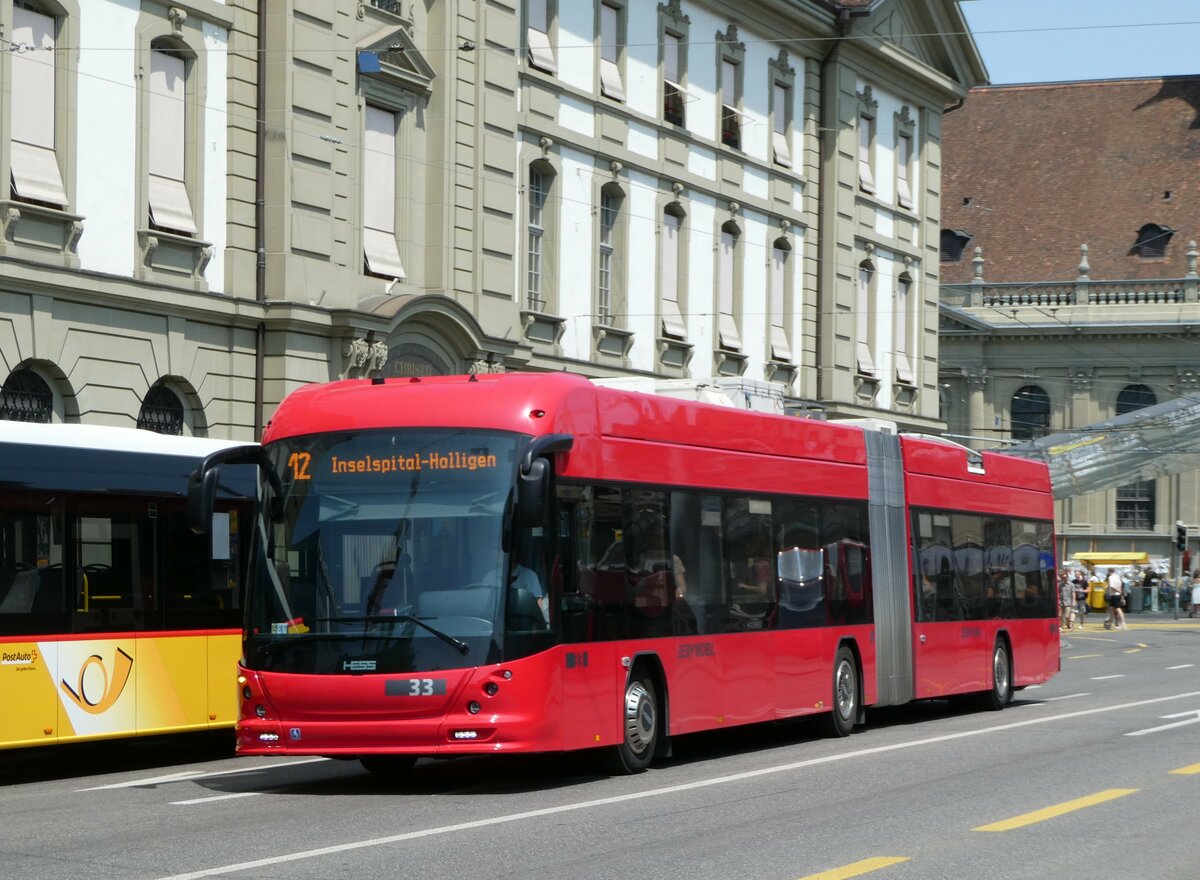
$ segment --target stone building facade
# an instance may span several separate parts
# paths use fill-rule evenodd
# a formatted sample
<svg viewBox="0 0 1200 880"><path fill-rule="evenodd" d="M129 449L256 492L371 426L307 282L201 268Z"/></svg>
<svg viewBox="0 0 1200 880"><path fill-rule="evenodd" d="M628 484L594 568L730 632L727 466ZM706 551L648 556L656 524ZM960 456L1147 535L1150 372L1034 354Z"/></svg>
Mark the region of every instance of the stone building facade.
<svg viewBox="0 0 1200 880"><path fill-rule="evenodd" d="M636 0L227 0L121 3L104 0L1 0L0 178L12 182L0 205L0 416L129 425L247 440L257 436L278 400L300 384L371 375L399 376L499 370L570 370L593 376L735 378L770 383L793 408L836 416L882 416L919 431L939 429L937 316L943 109L984 79L982 66L954 0L753 0L743 3Z"/></svg>
<svg viewBox="0 0 1200 880"><path fill-rule="evenodd" d="M944 227L942 231L941 362L942 413L950 432L971 445L989 448L1065 430L1087 440L1089 425L1147 406L1200 392L1200 276L1196 275L1200 194L1195 185L1195 157L1200 150L1200 77L1174 77L981 88L945 117ZM1200 518L1200 474L1192 471L1059 500L1057 518L1062 558L1078 551L1143 551L1170 559L1177 520L1189 524L1193 537Z"/></svg>

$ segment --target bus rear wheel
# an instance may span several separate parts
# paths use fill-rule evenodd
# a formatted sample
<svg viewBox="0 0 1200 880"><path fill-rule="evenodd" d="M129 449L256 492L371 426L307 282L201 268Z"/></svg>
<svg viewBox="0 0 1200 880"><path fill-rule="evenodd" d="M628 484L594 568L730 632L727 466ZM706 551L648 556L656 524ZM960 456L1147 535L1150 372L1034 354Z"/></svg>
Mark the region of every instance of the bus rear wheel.
<svg viewBox="0 0 1200 880"><path fill-rule="evenodd" d="M843 646L838 649L833 669L832 696L829 730L832 736L843 737L850 734L857 720L859 709L859 691L857 671L853 655L848 647Z"/></svg>
<svg viewBox="0 0 1200 880"><path fill-rule="evenodd" d="M381 754L379 755L363 755L359 757L360 764L369 772L374 775L394 777L402 775L411 770L417 759L414 755L391 755Z"/></svg>
<svg viewBox="0 0 1200 880"><path fill-rule="evenodd" d="M659 720L658 699L653 681L643 674L639 677L631 677L627 685L622 707L622 742L611 749L608 763L611 772L624 775L643 772L653 760L657 745Z"/></svg>

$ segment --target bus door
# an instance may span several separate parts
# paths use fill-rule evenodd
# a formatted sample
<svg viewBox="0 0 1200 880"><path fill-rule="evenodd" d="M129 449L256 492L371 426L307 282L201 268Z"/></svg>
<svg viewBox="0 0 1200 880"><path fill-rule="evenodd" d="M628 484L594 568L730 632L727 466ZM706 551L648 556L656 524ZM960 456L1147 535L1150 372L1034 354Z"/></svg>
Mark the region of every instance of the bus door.
<svg viewBox="0 0 1200 880"><path fill-rule="evenodd" d="M55 741L59 735L56 678L58 647L57 635L68 627L67 607L62 580L64 511L61 499L7 493L0 514L0 694L4 695L5 710L0 713L0 747L38 744Z"/></svg>
<svg viewBox="0 0 1200 880"><path fill-rule="evenodd" d="M928 698L983 689L988 686L986 661L990 654L990 645L985 645L989 629L983 625L983 611L987 608L981 517L971 515L921 512L916 515L918 550L913 652L915 698Z"/></svg>

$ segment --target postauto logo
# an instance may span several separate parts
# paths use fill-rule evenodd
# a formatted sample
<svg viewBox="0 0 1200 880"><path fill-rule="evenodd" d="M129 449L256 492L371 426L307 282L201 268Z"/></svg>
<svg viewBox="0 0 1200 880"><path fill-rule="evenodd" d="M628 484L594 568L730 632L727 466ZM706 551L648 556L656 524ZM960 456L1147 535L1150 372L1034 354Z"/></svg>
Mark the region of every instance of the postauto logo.
<svg viewBox="0 0 1200 880"><path fill-rule="evenodd" d="M90 655L81 665L75 687L62 678L60 685L65 694L82 710L91 714L100 714L112 707L120 696L129 679L133 664L133 658L118 647L113 659L113 666L111 674L102 657L97 654Z"/></svg>

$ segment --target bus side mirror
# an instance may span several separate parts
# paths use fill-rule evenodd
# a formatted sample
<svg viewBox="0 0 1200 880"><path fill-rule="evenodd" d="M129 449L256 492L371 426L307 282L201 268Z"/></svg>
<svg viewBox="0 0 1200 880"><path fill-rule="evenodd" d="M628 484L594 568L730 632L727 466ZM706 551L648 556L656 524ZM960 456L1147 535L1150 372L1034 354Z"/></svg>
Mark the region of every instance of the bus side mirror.
<svg viewBox="0 0 1200 880"><path fill-rule="evenodd" d="M573 445L573 436L564 434L548 434L534 437L526 448L518 471L517 484L517 506L516 519L518 526L535 527L543 524L546 511L549 505L550 476L551 468L546 456L555 453L569 451Z"/></svg>
<svg viewBox="0 0 1200 880"><path fill-rule="evenodd" d="M518 477L517 519L519 526L532 527L542 524L548 503L550 479L548 462L543 458L537 458L531 462L527 472L523 470Z"/></svg>
<svg viewBox="0 0 1200 880"><path fill-rule="evenodd" d="M201 465L190 475L188 485L188 514L190 529L196 534L201 535L208 534L211 530L213 514L220 473L219 467L205 468Z"/></svg>

